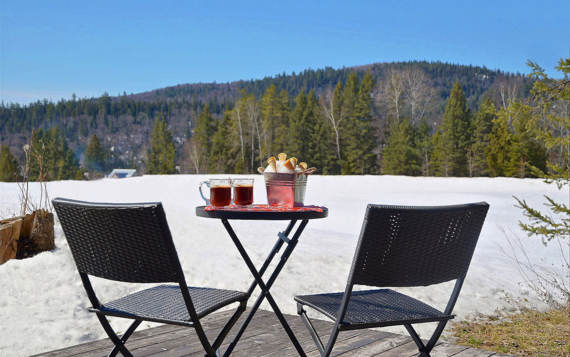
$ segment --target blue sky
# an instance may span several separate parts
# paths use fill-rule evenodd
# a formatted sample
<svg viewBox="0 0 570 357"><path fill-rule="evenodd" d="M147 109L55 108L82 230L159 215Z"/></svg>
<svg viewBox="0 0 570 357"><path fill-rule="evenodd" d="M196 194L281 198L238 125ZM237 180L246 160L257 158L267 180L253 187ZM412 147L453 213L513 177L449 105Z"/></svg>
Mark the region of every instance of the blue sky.
<svg viewBox="0 0 570 357"><path fill-rule="evenodd" d="M139 92L182 83L225 81L256 78L311 68L338 67L390 61L425 60L488 66L492 69L526 73L526 59L536 60L552 74L558 58L570 56L570 1L321 1L258 1L122 1L40 1L0 0L0 93L2 101L24 103L45 98L53 99L68 98L74 93L81 97L99 96L105 91L112 95Z"/></svg>

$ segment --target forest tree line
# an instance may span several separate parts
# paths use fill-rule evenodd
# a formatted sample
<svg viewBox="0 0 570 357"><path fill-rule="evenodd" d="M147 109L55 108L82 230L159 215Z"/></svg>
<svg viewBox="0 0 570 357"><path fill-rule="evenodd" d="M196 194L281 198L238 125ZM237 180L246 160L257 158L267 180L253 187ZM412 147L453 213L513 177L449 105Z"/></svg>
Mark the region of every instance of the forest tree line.
<svg viewBox="0 0 570 357"><path fill-rule="evenodd" d="M511 74L482 67L456 65L437 62L400 62L396 63L382 63L357 67L336 69L328 68L281 75L255 80L220 83L185 84L137 94L111 96L105 93L100 98L79 98L75 96L68 100L51 101L45 100L22 105L15 103L0 103L0 145L7 145L21 163L24 159L23 146L30 142L33 131L50 129L57 126L81 165L85 166L85 154L92 136L96 135L102 145L110 151L110 167L137 167L144 172L154 121L158 118L165 118L175 143L177 163L182 161L182 146L191 137L201 111L208 105L208 110L216 120L222 120L225 112L234 108L244 91L258 99L264 96L270 86L276 86L278 94L284 90L288 93L289 107L295 107L295 99L302 90L307 94L312 90L319 99L334 89L337 83L346 83L351 72L355 72L360 81L368 71L372 76L375 87L372 92L372 120L380 145L384 144L388 127L386 123L390 114L389 103L382 100L385 86L394 80L394 73L401 73L401 84L395 83L394 94L400 93L400 101L410 99L411 105L402 106L400 115L410 115L415 119L420 114L433 128L441 119L445 105L454 83L458 81L462 84L468 107L476 109L486 95L498 106L512 97L527 98L532 81L519 74Z"/></svg>
<svg viewBox="0 0 570 357"><path fill-rule="evenodd" d="M190 139L183 144L181 153L177 154L174 140L165 115L155 118L145 164L147 174L172 174L182 170L195 173L254 173L259 166L265 166L267 157L286 152L318 168L321 174L384 174L438 176L498 176L533 177L532 166L545 171L548 163L559 163L564 154L550 150L536 133L549 123L532 111L532 99L508 98L500 108L487 96L474 113L470 110L461 84L456 81L447 100L441 122L432 126L426 118L432 95L428 79L421 72L391 71L389 80L379 89L369 71L360 78L352 71L344 83L340 81L333 87L317 96L314 90L300 92L294 99L284 90L278 91L276 85L270 85L260 99L243 90L239 99L218 120L207 104L199 112ZM31 142L32 148L40 148L51 179L78 179L83 171L99 173L109 169L110 152L95 135L90 136L82 169L68 146L62 131L55 125L52 129L34 131ZM0 152L0 178L6 181L18 178L13 172L19 163L5 145ZM373 118L374 105L382 106L387 119L382 127ZM548 109L562 116L569 116L569 103L564 101ZM32 168L30 178L37 179Z"/></svg>

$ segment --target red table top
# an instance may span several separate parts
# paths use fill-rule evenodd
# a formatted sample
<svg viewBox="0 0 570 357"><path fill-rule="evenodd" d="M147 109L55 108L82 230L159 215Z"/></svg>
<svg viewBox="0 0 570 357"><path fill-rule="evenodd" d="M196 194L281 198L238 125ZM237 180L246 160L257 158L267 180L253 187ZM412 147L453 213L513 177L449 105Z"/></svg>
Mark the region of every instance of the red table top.
<svg viewBox="0 0 570 357"><path fill-rule="evenodd" d="M328 210L326 207L313 205L298 207L287 208L287 207L270 206L266 204L254 204L246 207L232 205L223 207L201 206L196 207L196 215L202 217L208 218L231 219L254 220L281 220L304 219L311 219L324 218L328 216Z"/></svg>

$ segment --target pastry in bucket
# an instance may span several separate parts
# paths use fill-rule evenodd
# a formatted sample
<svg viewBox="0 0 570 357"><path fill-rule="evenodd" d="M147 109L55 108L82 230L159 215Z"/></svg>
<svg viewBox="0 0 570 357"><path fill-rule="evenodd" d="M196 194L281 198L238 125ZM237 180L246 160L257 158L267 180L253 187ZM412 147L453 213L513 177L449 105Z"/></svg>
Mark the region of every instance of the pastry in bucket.
<svg viewBox="0 0 570 357"><path fill-rule="evenodd" d="M316 168L308 168L307 162L302 162L298 163L298 159L294 157L287 159L286 153L281 153L277 156L279 160L274 157L270 157L266 168L259 167L257 171L264 175L266 185L268 204L272 206L277 206L290 208L304 205L304 200L308 175L315 172Z"/></svg>

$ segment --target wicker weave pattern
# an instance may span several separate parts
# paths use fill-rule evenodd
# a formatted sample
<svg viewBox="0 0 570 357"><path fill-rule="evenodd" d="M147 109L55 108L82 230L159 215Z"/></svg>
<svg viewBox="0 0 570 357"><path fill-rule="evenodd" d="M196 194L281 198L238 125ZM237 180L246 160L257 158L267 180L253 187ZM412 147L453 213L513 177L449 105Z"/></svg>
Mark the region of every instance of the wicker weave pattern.
<svg viewBox="0 0 570 357"><path fill-rule="evenodd" d="M161 203L143 204L96 204L60 199L55 199L53 203L79 272L111 280L142 283L167 282L179 282L180 265L173 244Z"/></svg>
<svg viewBox="0 0 570 357"><path fill-rule="evenodd" d="M190 322L190 317L187 309L179 286L160 285L152 288L143 290L110 302L104 304L100 307L99 311L113 315L123 315L140 317L144 319L156 319L185 322ZM197 314L199 319L200 318L222 307L235 302L247 300L247 294L237 291L206 288L189 287L189 292Z"/></svg>
<svg viewBox="0 0 570 357"><path fill-rule="evenodd" d="M459 278L466 274L488 209L488 203L480 203L458 206L426 207L405 207L372 205L368 206L353 271L354 283L378 287L393 286L426 286Z"/></svg>
<svg viewBox="0 0 570 357"><path fill-rule="evenodd" d="M389 289L382 289L378 290L353 291L350 299L346 313L342 325L373 324L380 326L397 325L404 323L413 323L442 320L453 318L453 315L446 315L440 311L420 301ZM305 305L308 305L336 320L344 293L329 293L301 296L296 296L295 300Z"/></svg>

